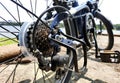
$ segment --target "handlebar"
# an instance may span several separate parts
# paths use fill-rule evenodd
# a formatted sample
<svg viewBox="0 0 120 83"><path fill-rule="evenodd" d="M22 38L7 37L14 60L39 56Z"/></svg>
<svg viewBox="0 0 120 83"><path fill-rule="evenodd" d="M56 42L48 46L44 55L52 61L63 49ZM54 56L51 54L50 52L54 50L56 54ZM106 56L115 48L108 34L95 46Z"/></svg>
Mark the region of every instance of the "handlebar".
<svg viewBox="0 0 120 83"><path fill-rule="evenodd" d="M98 8L98 6L99 0L88 0L86 4L89 6L90 10L94 9L95 10L99 9Z"/></svg>
<svg viewBox="0 0 120 83"><path fill-rule="evenodd" d="M75 0L53 0L53 5L58 5L66 7L64 8L71 9L69 8L73 7L73 3L77 1Z"/></svg>
<svg viewBox="0 0 120 83"><path fill-rule="evenodd" d="M65 3L69 3L77 1L75 0L53 0L54 3L59 3L60 2Z"/></svg>
<svg viewBox="0 0 120 83"><path fill-rule="evenodd" d="M78 3L78 1L76 0L53 0L54 4L54 5L58 5L63 6L69 9L69 8L78 6L79 5L73 6L74 2ZM98 6L99 0L87 0L86 4L91 8L89 9L98 9Z"/></svg>

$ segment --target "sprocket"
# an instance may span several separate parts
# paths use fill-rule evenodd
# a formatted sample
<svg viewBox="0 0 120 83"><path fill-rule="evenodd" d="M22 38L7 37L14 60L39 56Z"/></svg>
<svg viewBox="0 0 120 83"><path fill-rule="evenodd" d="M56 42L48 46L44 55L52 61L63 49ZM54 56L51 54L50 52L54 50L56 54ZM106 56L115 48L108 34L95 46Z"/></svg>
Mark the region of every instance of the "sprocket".
<svg viewBox="0 0 120 83"><path fill-rule="evenodd" d="M40 22L38 26L37 24L37 26L34 31L35 31L34 34L35 39L34 37L35 44L36 46L35 47L41 52L42 52L43 57L44 56L48 56L52 55L53 51L53 46L52 46L48 37L50 33L50 29L43 24L41 23ZM32 25L31 26L29 29L27 33L27 38L26 36L27 40L28 45L27 46L29 47L27 47L32 54L33 52L33 30L34 24Z"/></svg>

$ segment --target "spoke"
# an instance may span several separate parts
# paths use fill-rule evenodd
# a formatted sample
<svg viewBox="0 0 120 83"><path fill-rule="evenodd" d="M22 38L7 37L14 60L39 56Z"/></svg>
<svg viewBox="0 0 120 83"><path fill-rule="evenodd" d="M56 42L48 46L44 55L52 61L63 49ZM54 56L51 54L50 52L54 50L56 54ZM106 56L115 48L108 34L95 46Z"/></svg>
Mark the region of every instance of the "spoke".
<svg viewBox="0 0 120 83"><path fill-rule="evenodd" d="M14 35L14 37L15 35L17 39L17 35L4 27L0 25L1 28Z"/></svg>
<svg viewBox="0 0 120 83"><path fill-rule="evenodd" d="M9 67L9 65L8 65L0 71L1 74L5 69Z"/></svg>
<svg viewBox="0 0 120 83"><path fill-rule="evenodd" d="M33 12L33 8L32 1L30 0L31 11Z"/></svg>
<svg viewBox="0 0 120 83"><path fill-rule="evenodd" d="M30 0L31 12L33 12L34 14L33 4L32 0ZM31 17L34 19L34 16ZM35 4L36 6L36 3ZM35 12L35 14L36 14L36 13Z"/></svg>
<svg viewBox="0 0 120 83"><path fill-rule="evenodd" d="M22 57L17 63L14 69L11 73L6 82L4 83L7 83L10 79L13 74L13 76L12 83L14 82L15 73L17 68L19 64L19 61L23 60L22 59ZM18 56L18 58L19 58L19 57Z"/></svg>
<svg viewBox="0 0 120 83"><path fill-rule="evenodd" d="M0 63L0 65L7 63L9 63L11 61L16 60L23 55L21 54L15 57L5 61Z"/></svg>
<svg viewBox="0 0 120 83"><path fill-rule="evenodd" d="M22 2L19 0L17 1L19 2L21 6L23 6ZM29 13L28 11L27 14L28 14L30 18L32 18L30 14ZM18 6L17 3L16 5Z"/></svg>
<svg viewBox="0 0 120 83"><path fill-rule="evenodd" d="M48 0L46 0L46 7L49 8L53 2L51 1L48 5Z"/></svg>
<svg viewBox="0 0 120 83"><path fill-rule="evenodd" d="M49 78L47 74L43 71L43 72L48 79L50 83L52 83L52 82Z"/></svg>
<svg viewBox="0 0 120 83"><path fill-rule="evenodd" d="M36 66L34 61L34 68L35 76L33 82L34 83L36 83L36 77L38 73L39 69L39 67L37 68L37 72L36 70Z"/></svg>
<svg viewBox="0 0 120 83"><path fill-rule="evenodd" d="M38 73L39 69L38 67L37 70L35 73L35 75L33 83L36 83L36 77Z"/></svg>
<svg viewBox="0 0 120 83"><path fill-rule="evenodd" d="M19 8L18 8L18 5L15 6L17 7L17 14L18 14L19 23L21 23L21 19L20 18ZM16 0L17 1L17 0ZM20 25L21 25L21 24Z"/></svg>
<svg viewBox="0 0 120 83"><path fill-rule="evenodd" d="M20 4L13 0L11 0L11 1L26 11L29 12L29 13L37 18L39 17L32 12Z"/></svg>
<svg viewBox="0 0 120 83"><path fill-rule="evenodd" d="M2 17L0 15L0 18L4 20L5 22L13 27L17 30L19 31L21 30L17 29L17 27L16 27L12 24L6 20Z"/></svg>
<svg viewBox="0 0 120 83"><path fill-rule="evenodd" d="M0 1L0 3L3 7L8 13L10 15L11 15L14 20L18 23L19 23L15 17L14 18L14 14L13 16L12 14Z"/></svg>
<svg viewBox="0 0 120 83"><path fill-rule="evenodd" d="M18 62L14 70L13 75L12 83L14 83L14 82L16 71L18 64Z"/></svg>
<svg viewBox="0 0 120 83"><path fill-rule="evenodd" d="M42 70L43 82L46 83L45 80L45 78L43 70Z"/></svg>
<svg viewBox="0 0 120 83"><path fill-rule="evenodd" d="M1 35L13 41L18 42L18 41L8 37L3 34L0 33L0 35Z"/></svg>
<svg viewBox="0 0 120 83"><path fill-rule="evenodd" d="M3 39L5 40L1 40L0 42L4 42L9 40L11 39ZM17 42L16 40L15 42ZM13 40L14 42L14 39Z"/></svg>
<svg viewBox="0 0 120 83"><path fill-rule="evenodd" d="M37 0L35 0L35 12L34 12L36 15L37 4Z"/></svg>

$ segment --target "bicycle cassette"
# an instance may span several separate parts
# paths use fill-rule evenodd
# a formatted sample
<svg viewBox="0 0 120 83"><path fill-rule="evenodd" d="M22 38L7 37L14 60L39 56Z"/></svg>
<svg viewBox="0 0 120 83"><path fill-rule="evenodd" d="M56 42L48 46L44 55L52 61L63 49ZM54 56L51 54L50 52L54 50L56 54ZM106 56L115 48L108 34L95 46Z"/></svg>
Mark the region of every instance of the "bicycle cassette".
<svg viewBox="0 0 120 83"><path fill-rule="evenodd" d="M51 44L49 39L48 38L50 32L49 28L47 28L44 24L40 23L39 22L39 26L38 24L37 26L34 31L35 31L34 33L34 37L33 37L33 33L34 23L32 22L30 23L24 23L21 28L21 30L19 34L19 44L21 47L23 54L26 55L26 54L29 55L34 54L33 51L34 53L34 48L33 50L34 44L36 48L41 52L43 56L48 56L52 55L53 51L53 46ZM33 45L33 38L34 40L35 41Z"/></svg>

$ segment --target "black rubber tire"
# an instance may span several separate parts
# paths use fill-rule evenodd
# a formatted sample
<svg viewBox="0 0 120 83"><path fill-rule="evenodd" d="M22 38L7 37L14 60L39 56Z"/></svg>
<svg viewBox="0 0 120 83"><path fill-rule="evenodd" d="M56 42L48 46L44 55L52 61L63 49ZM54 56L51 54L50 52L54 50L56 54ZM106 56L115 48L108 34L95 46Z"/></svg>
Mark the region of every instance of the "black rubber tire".
<svg viewBox="0 0 120 83"><path fill-rule="evenodd" d="M61 82L58 83L69 83L72 75L72 71L70 71L68 70L65 76ZM64 24L66 33L67 34L72 36L74 33L73 32L75 31L71 32L71 30L68 24L67 20L64 20ZM72 50L67 49L67 55L68 53L71 57L73 54L74 53L70 51ZM73 58L70 65L72 68L73 64Z"/></svg>
<svg viewBox="0 0 120 83"><path fill-rule="evenodd" d="M66 34L73 36L71 37L76 37L77 38L78 37L77 28L78 27L75 28L74 24L75 20L74 22L75 19L71 19L71 17L69 20L70 24L66 21L68 20L64 20L65 30L66 28ZM83 58L84 56L84 60L82 65L81 63L82 67L81 70L83 70L83 72L86 68L87 64L87 55L88 54L84 54L88 52L86 50L86 46L83 45L82 47L84 52ZM66 76L66 80L65 78L64 82L61 83L69 83L70 80L72 75L72 71L67 70L69 71L68 72ZM68 50L68 54L69 52L72 57L72 54L74 58L74 56L73 52L71 52L68 48L67 52ZM72 67L74 64L74 62L73 59L70 65Z"/></svg>
<svg viewBox="0 0 120 83"><path fill-rule="evenodd" d="M68 68L69 66L70 70L68 69L66 69L67 71L66 70L64 76L63 74L61 78L55 80L55 83L69 83L70 79L71 79L72 71L70 71L73 69L74 65L74 61L73 60L74 54L71 49L67 49L66 54L69 55L69 59L70 59L68 64ZM76 31L77 31L74 24L67 22L67 19L66 22L64 20L65 25L64 23L65 27L65 30L67 35L69 35L73 37L76 37L77 39L77 35ZM80 69L85 70L86 69L87 63L87 56L86 52L87 54L86 50L86 46L84 45L83 44L84 53L83 58L84 56L84 62L83 60L82 68ZM33 30L33 33L34 35L36 27L39 23L39 21L43 21L41 19L44 14L48 12L50 12L48 11L52 9L53 8L50 9L49 9L42 13L39 17L36 22ZM36 50L35 40L33 40L34 50ZM69 18L71 19L68 21L73 22L73 19ZM58 7L56 6L56 8L60 8L58 5ZM48 25L45 26L50 27ZM33 39L35 36L33 35ZM55 8L54 6L53 9L54 8ZM45 24L44 22L43 24Z"/></svg>
<svg viewBox="0 0 120 83"><path fill-rule="evenodd" d="M94 29L94 21L92 17L91 14L86 14L83 18L84 19L84 24L83 24L83 32L85 32L83 34L84 35L84 40L85 40L87 46L91 48L92 46L91 43L94 40L93 34L95 33L92 30ZM91 20L92 25L90 26L87 25L88 22L89 22L89 20ZM92 40L91 40L91 37L92 37ZM90 29L88 29L90 27ZM90 34L92 34L92 36ZM90 30L88 31L88 30ZM89 33L89 32L91 32ZM91 31L92 31L92 32Z"/></svg>
<svg viewBox="0 0 120 83"><path fill-rule="evenodd" d="M108 45L104 48L99 48L99 45L98 47L99 49L106 50L111 50L114 44L114 39L113 30L112 32L113 27L112 23L104 16L99 12L97 10L94 14L94 17L102 21L106 27L106 29L108 33Z"/></svg>

